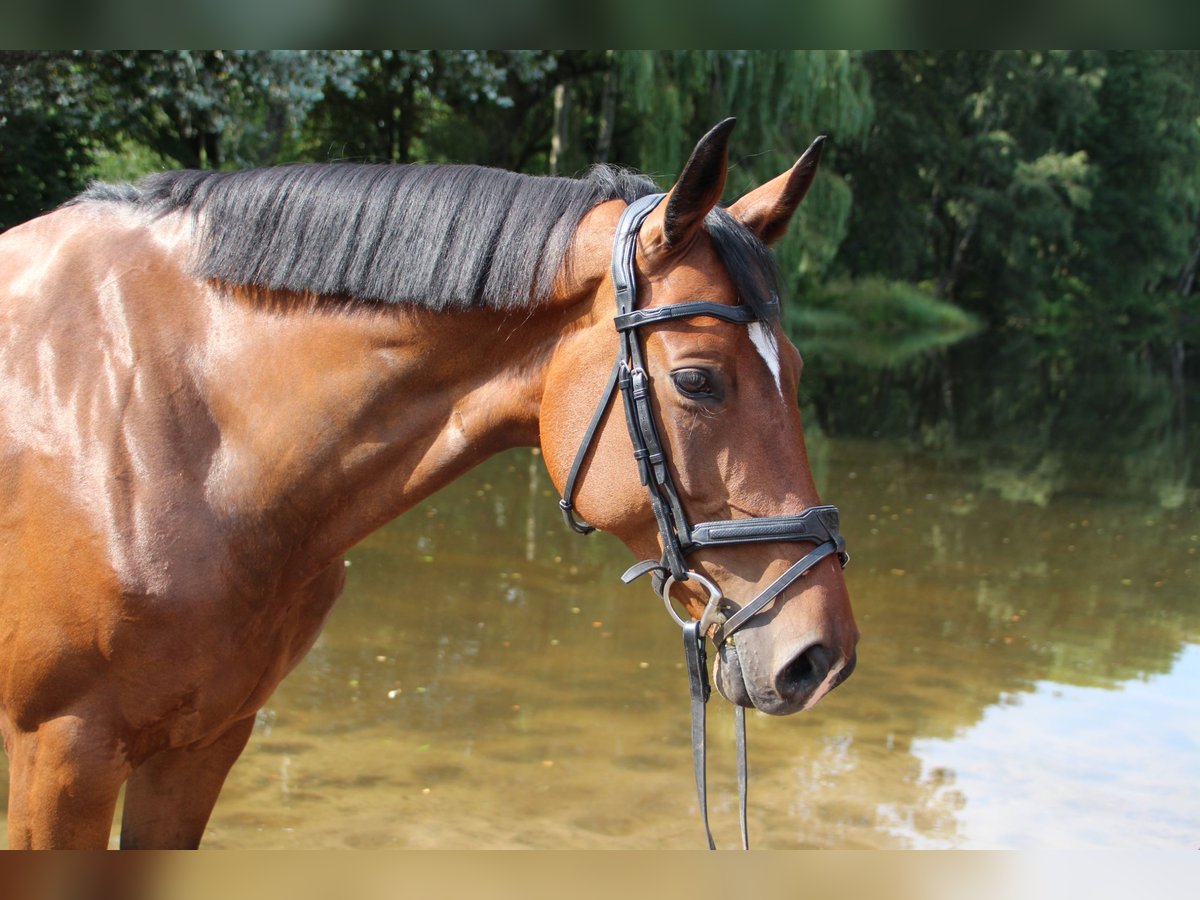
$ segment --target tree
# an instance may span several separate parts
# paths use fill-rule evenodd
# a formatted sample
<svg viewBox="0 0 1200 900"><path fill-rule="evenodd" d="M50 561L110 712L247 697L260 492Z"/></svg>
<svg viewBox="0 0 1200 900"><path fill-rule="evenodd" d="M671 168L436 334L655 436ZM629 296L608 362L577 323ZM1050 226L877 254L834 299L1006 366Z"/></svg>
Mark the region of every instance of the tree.
<svg viewBox="0 0 1200 900"><path fill-rule="evenodd" d="M1079 277L1092 291L1088 314L1100 329L1123 332L1128 344L1162 352L1182 338L1197 340L1196 315L1186 307L1187 270L1200 244L1200 108L1200 52L1113 52L1106 55L1104 77L1096 93L1097 112L1085 131L1085 148L1098 172L1090 214L1082 224Z"/></svg>
<svg viewBox="0 0 1200 900"><path fill-rule="evenodd" d="M308 154L315 158L344 158L398 162L468 162L524 170L537 158L546 159L552 116L549 101L563 55L544 51L383 51L348 54L346 77L337 90L330 91L314 109L308 128Z"/></svg>
<svg viewBox="0 0 1200 900"><path fill-rule="evenodd" d="M859 53L844 51L632 51L617 53L621 103L618 119L625 121L624 158L638 161L643 170L664 180L680 170L698 136L728 115L739 118L727 195L732 198L788 169L807 145L820 134L830 135L820 174L777 252L790 292L803 293L823 276L845 235L852 199L851 186L840 176L840 155L863 143L875 111L867 75Z"/></svg>
<svg viewBox="0 0 1200 900"><path fill-rule="evenodd" d="M0 231L48 210L78 191L85 183L96 144L95 131L90 127L94 113L92 104L94 77L68 54L4 51L0 53L0 81L5 85L0 95Z"/></svg>
<svg viewBox="0 0 1200 900"><path fill-rule="evenodd" d="M348 89L356 74L356 59L350 54L328 51L183 51L92 52L82 55L83 62L95 71L103 92L103 126L189 168L264 165L294 158L303 128L313 107L333 88Z"/></svg>

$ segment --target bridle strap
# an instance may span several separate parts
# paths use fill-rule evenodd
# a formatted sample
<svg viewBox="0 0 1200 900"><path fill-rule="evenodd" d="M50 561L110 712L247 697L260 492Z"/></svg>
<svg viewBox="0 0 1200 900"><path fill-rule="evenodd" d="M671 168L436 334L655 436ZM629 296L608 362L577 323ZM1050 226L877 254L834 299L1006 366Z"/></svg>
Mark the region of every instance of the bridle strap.
<svg viewBox="0 0 1200 900"><path fill-rule="evenodd" d="M663 544L663 564L677 578L686 580L688 568L684 557L689 529L679 496L669 472L665 451L654 420L649 380L635 326L626 318L626 327L618 329L619 341L618 361L624 361L618 380L626 413L626 420L642 484L646 488ZM636 296L636 260L637 235L641 225L666 195L652 194L635 201L628 206L619 219L614 240L612 276L616 294L617 319L635 314Z"/></svg>
<svg viewBox="0 0 1200 900"><path fill-rule="evenodd" d="M666 193L655 193L637 199L630 203L620 217L614 239L614 250L611 268L619 315L632 311L636 301L636 237L644 221L666 196Z"/></svg>
<svg viewBox="0 0 1200 900"><path fill-rule="evenodd" d="M716 849L709 824L707 803L706 776L706 706L711 691L708 676L704 634L698 621L691 621L682 626L683 648L688 671L691 712L691 735L695 780L700 813L703 821L709 849Z"/></svg>
<svg viewBox="0 0 1200 900"><path fill-rule="evenodd" d="M692 621L684 624L681 628L689 681L693 762L698 805L710 851L716 849L709 822L707 798L706 748L706 709L711 690L708 674L703 621ZM743 850L749 850L747 814L748 771L746 753L745 708L734 705L735 752L737 760L739 823Z"/></svg>
<svg viewBox="0 0 1200 900"><path fill-rule="evenodd" d="M774 600L789 586L827 556L837 552L837 545L831 541L822 544L793 565L755 598L752 602L738 610L723 623L717 627L713 635L714 645L719 646L747 621Z"/></svg>
<svg viewBox="0 0 1200 900"><path fill-rule="evenodd" d="M602 398L594 413L572 465L564 487L563 496L559 503L567 525L578 534L586 535L595 531L595 527L574 516L573 501L575 486L584 462L593 443L601 422L615 392L623 361L618 359L612 370L602 394Z"/></svg>
<svg viewBox="0 0 1200 900"><path fill-rule="evenodd" d="M820 544L831 540L839 544L838 551L844 553L844 540L841 536L838 509L831 505L823 505L809 508L799 515L767 517L700 523L691 527L689 549L705 547L751 543L809 541Z"/></svg>
<svg viewBox="0 0 1200 900"><path fill-rule="evenodd" d="M690 527L669 470L666 454L655 423L650 385L637 332L640 327L686 318L709 317L742 325L757 321L754 310L744 305L730 306L710 301L693 301L646 309L636 309L636 253L639 228L666 195L656 193L631 202L620 216L614 239L612 273L617 309L614 324L618 337L617 358L567 476L560 505L566 524L581 535L596 529L574 515L573 499L580 475L616 391L621 393L627 426L641 481L647 492L663 546L663 559L638 562L621 577L627 583L645 574L653 574L656 590L681 628L689 680L693 758L698 801L710 850L716 848L708 821L706 774L706 704L711 693L705 644L707 634L718 648L736 631L824 558L836 553L843 567L848 561L836 506L814 506L799 514L703 523ZM705 577L688 569L685 555L697 549L757 542L812 542L818 546L798 561L749 603L726 616L720 589ZM710 595L703 617L697 621L678 616L671 607L670 587L690 577L707 587ZM734 725L738 772L739 810L743 849L748 849L745 709L734 705Z"/></svg>
<svg viewBox="0 0 1200 900"><path fill-rule="evenodd" d="M735 752L737 763L737 774L739 801L739 818L742 847L745 851L749 849L747 813L748 775L746 741L745 708L740 705L734 704L734 720Z"/></svg>
<svg viewBox="0 0 1200 900"><path fill-rule="evenodd" d="M748 306L730 306L710 301L694 301L647 309L638 309L615 316L614 321L617 332L625 332L644 326L681 318L708 316L739 324L746 324L757 321L757 317Z"/></svg>
<svg viewBox="0 0 1200 900"><path fill-rule="evenodd" d="M587 535L596 529L574 515L574 493L581 469L592 447L600 425L618 385L625 394L627 373L634 360L641 367L640 351L635 340L628 340L628 332L619 330L619 347L616 361L571 467L559 505L568 526L578 533ZM636 236L645 219L666 194L652 194L634 201L623 212L618 223L611 269L616 296L618 315L632 312L636 299ZM642 482L649 489L649 477L644 460L638 460ZM632 438L635 432L634 421L626 421ZM661 528L664 521L656 505L655 514ZM653 505L655 491L650 490ZM635 443L635 456L639 449ZM627 408L627 420L631 411Z"/></svg>

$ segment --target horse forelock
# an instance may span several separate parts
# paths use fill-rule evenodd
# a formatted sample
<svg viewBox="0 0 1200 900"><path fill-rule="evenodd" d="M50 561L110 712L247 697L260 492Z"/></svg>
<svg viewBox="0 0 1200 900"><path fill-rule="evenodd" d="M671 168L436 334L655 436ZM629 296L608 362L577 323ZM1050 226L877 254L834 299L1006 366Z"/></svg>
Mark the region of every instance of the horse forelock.
<svg viewBox="0 0 1200 900"><path fill-rule="evenodd" d="M769 249L758 237L724 209L718 207L709 213L705 221L705 229L712 240L718 255L737 291L742 303L752 308L760 320L767 323L777 322L780 318L780 274L774 257Z"/></svg>
<svg viewBox="0 0 1200 900"><path fill-rule="evenodd" d="M189 211L195 219L194 272L199 277L268 290L420 306L438 310L477 308L521 309L546 303L580 221L593 207L610 200L629 202L659 190L649 177L611 165L594 166L583 179L527 175L470 165L330 163L223 172L185 170L153 174L132 185L95 184L72 202L102 201L132 204L158 214ZM778 274L768 248L728 213L718 208L709 213L705 227L743 302L767 320L777 317Z"/></svg>

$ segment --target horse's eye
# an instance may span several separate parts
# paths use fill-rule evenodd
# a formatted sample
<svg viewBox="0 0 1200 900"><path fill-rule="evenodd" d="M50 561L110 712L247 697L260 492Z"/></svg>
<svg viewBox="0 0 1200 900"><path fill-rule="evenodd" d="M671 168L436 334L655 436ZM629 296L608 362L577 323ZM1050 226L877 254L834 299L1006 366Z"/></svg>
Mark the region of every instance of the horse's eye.
<svg viewBox="0 0 1200 900"><path fill-rule="evenodd" d="M690 398L703 399L712 398L715 394L712 381L708 372L700 369L684 369L673 373L672 378L675 385L679 392Z"/></svg>

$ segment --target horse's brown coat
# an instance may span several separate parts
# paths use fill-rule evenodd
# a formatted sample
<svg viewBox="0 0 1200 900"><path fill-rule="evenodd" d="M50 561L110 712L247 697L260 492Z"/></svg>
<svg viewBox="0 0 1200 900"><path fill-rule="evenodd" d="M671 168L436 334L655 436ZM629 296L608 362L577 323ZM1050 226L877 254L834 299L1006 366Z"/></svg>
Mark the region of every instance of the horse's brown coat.
<svg viewBox="0 0 1200 900"><path fill-rule="evenodd" d="M607 266L620 200L596 207L580 225L550 306L520 313L446 312L259 291L196 280L187 274L191 220L181 213L155 219L119 203L91 202L67 207L5 233L0 242L0 718L10 765L9 838L11 847L105 847L120 786L128 780L121 846L196 846L226 774L246 743L255 713L310 647L343 586L342 554L364 536L500 449L541 445L554 482L561 486L612 363L614 297ZM796 396L801 357L777 328L785 402L744 327L698 318L648 329L645 346L659 421L688 514L693 521L793 513L820 502L807 466ZM813 704L852 661L857 634L839 567L829 558L738 636L741 676L718 675L718 684L733 700L779 713ZM646 306L700 299L736 303L734 290L699 223L722 189L726 135L717 135L720 166L688 166L711 183L687 185L671 197L688 233L666 240L663 203L643 228L638 264ZM620 537L638 556L658 556L657 536L618 409L606 422L582 479L577 501L581 516ZM793 545L755 545L716 550L692 561L733 599L751 597L801 554ZM803 696L781 696L777 675L800 651L820 643L838 660L823 683ZM758 190L748 220L768 239L781 232L800 198L785 177ZM718 371L728 389L724 403L702 408L673 390L668 372L691 365Z"/></svg>

